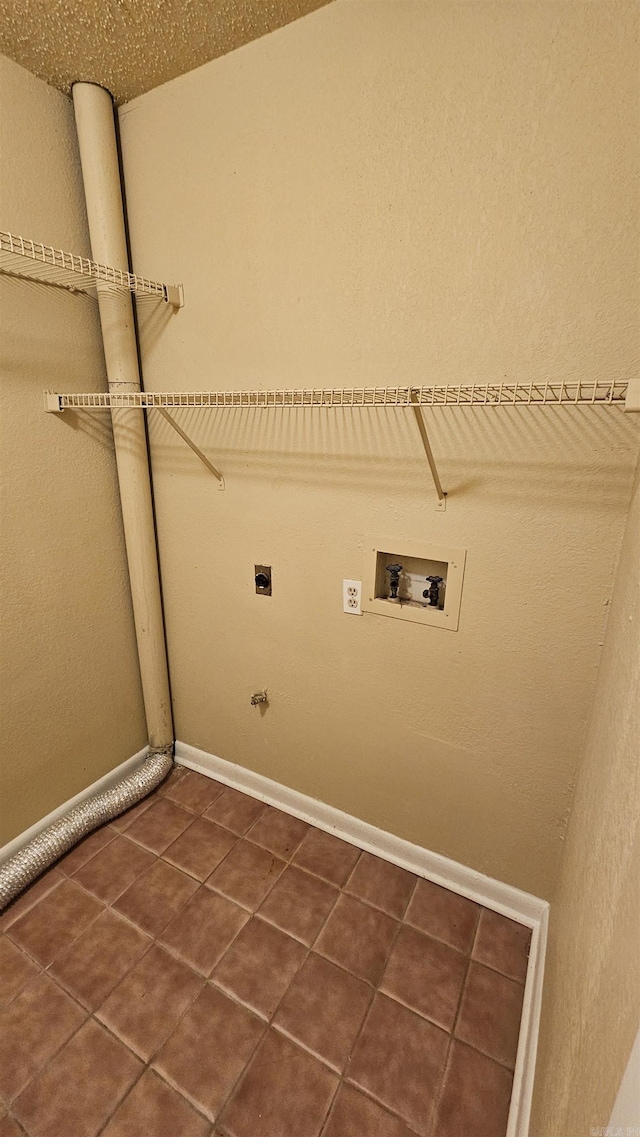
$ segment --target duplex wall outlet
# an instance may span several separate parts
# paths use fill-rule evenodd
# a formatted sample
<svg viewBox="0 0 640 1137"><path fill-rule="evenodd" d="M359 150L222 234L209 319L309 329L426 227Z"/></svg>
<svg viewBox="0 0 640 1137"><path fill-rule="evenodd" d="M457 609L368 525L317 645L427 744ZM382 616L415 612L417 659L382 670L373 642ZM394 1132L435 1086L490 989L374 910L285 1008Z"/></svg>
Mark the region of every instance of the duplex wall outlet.
<svg viewBox="0 0 640 1137"><path fill-rule="evenodd" d="M350 580L343 580L343 612L350 614L362 614L361 600L362 594L362 585L360 581Z"/></svg>

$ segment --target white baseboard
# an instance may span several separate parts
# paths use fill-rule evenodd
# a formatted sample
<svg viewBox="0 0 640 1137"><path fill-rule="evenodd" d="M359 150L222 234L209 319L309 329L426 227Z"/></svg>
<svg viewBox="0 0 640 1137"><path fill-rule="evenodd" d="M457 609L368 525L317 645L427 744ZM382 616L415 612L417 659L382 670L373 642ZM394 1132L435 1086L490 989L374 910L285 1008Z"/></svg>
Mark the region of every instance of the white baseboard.
<svg viewBox="0 0 640 1137"><path fill-rule="evenodd" d="M634 1042L618 1092L609 1123L608 1129L612 1134L640 1134L640 1128L637 1124L640 1120L640 1030Z"/></svg>
<svg viewBox="0 0 640 1137"><path fill-rule="evenodd" d="M527 1137L528 1133L540 1016L549 906L546 901L382 830L336 808L283 785L264 776L187 744L177 741L175 745L176 762L257 798L340 838L531 928L532 938L526 982L508 1128L506 1137Z"/></svg>
<svg viewBox="0 0 640 1137"><path fill-rule="evenodd" d="M252 771L177 740L175 747L176 762L242 791L375 854L528 926L535 927L548 906L547 902L507 884L484 875L459 863L391 834L342 811Z"/></svg>
<svg viewBox="0 0 640 1137"><path fill-rule="evenodd" d="M148 752L148 746L128 759L73 797L62 804L41 820L0 848L0 865L8 860L46 828L88 798L109 789L113 785L136 770L143 764Z"/></svg>

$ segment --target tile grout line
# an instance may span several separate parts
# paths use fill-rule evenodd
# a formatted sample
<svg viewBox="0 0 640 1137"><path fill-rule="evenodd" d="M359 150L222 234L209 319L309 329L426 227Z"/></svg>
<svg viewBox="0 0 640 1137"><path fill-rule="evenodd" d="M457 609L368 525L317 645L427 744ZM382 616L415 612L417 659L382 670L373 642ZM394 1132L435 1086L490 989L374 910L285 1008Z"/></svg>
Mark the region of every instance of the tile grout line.
<svg viewBox="0 0 640 1137"><path fill-rule="evenodd" d="M387 954L379 981L373 986L373 993L366 1010L361 1021L355 1037L350 1046L346 1061L343 1066L338 1083L332 1101L332 1105L338 1095L338 1091L343 1084L351 1085L351 1082L347 1081L346 1075L351 1061L351 1057L354 1056L358 1042L364 1030L372 1011L372 1008L375 1001L375 996L380 994L380 985L384 977L384 973L387 969L393 948L400 934L400 930L404 921L404 917L397 921L397 927L392 940ZM409 905L412 901L417 885L417 879L405 907L405 913L407 912ZM330 1111L327 1111L322 1125L321 1134L326 1125L329 1120ZM359 856L354 867L354 873L359 862ZM399 1117L399 1114L395 1114L391 1111L393 1117ZM386 1110L388 1105L383 1103Z"/></svg>
<svg viewBox="0 0 640 1137"><path fill-rule="evenodd" d="M25 911L20 913L4 927L0 927L0 934L6 935L11 927L30 912L43 900L53 892L67 878L57 867L62 858L60 858L46 869L14 898L0 915L0 924L14 908L29 895L30 889L35 886L51 872L60 872L61 879L53 883L49 889L41 896L34 899L32 904L29 904Z"/></svg>
<svg viewBox="0 0 640 1137"><path fill-rule="evenodd" d="M345 1087L361 1095L369 1102L373 1103L386 1114L395 1122L400 1122L410 1136L411 1137L425 1137L425 1135L420 1133L413 1127L413 1123L409 1122L403 1117L392 1109L388 1104L377 1098L367 1089L342 1077L338 1089ZM331 1119L328 1113L323 1123L323 1128L319 1132L318 1137L323 1137L324 1132L324 1128ZM463 1137L463 1135L458 1135L458 1137Z"/></svg>
<svg viewBox="0 0 640 1137"><path fill-rule="evenodd" d="M406 1126L408 1131L414 1133L412 1127L407 1126L405 1119L390 1109L386 1103L378 1102L365 1088L348 1081L346 1075L351 1060L369 1017L376 997L380 993L380 984L383 980L390 958L402 927L405 922L405 917L418 884L417 878L406 901L401 917L394 917L398 925L387 955L384 967L378 984L372 985L372 995L348 1054L339 1077L337 1089L318 1136L322 1137L329 1122L338 1093L343 1086L354 1087L367 1099L382 1107L393 1119L397 1118ZM361 857L359 857L344 887L345 889L354 874ZM354 897L364 903L368 903L359 897ZM346 893L347 897L354 894ZM385 911L376 907L378 911ZM351 974L347 969L342 969Z"/></svg>
<svg viewBox="0 0 640 1137"><path fill-rule="evenodd" d="M446 1078L452 1058L453 1044L458 1021L469 974L479 928L482 909L479 909L466 967L458 998L456 1010L450 1032L445 1061L439 1087L433 1103L430 1123L427 1132L427 1137L435 1137L434 1133L437 1122L438 1112L444 1091Z"/></svg>
<svg viewBox="0 0 640 1137"><path fill-rule="evenodd" d="M295 942L307 948L307 953L301 963L296 973L292 978L290 983L283 992L273 1011L266 1020L261 1018L261 1014L259 1017L265 1024L263 1032L260 1036L255 1046L252 1050L248 1061L244 1065L238 1076L235 1080L232 1088L225 1098L223 1103L218 1109L213 1123L216 1127L218 1117L221 1118L223 1113L235 1092L235 1089L239 1087L241 1081L247 1073L251 1063L257 1052L258 1046L260 1046L268 1035L269 1030L276 1030L277 1028L273 1026L273 1021L286 994L296 979L299 973L306 963L311 952L311 947L304 944L295 936L290 937L297 941ZM251 1007L247 1004L242 1002L239 998L223 988L219 987L211 971L211 975L207 981L212 984L228 998L231 998L234 1003L244 1007L253 1014L256 1014L256 1010ZM250 919L259 919L265 923L270 927L274 928L278 931L282 932L282 935L291 936L291 932L285 932L283 928L280 928L275 924L261 916L258 915L258 910L257 910L251 914ZM298 849L307 835L305 832L305 837L300 838L296 847L292 851L291 855L285 863L288 867L292 862L292 858L298 851ZM266 807L260 814L256 820L252 822L249 828L240 840L242 840L249 835L253 826L257 824L266 811ZM232 946L238 936L237 935L218 961L215 966L214 972L220 962L222 963L227 952L230 951ZM260 902L260 905L265 903L266 899L275 887L277 881L274 881L272 886ZM324 925L333 911L336 903L338 903L338 899L335 899L334 905L333 903L330 911L327 915L322 927L324 928ZM270 853L274 856L280 855L273 852L273 849L268 849L264 846L259 846L259 848L265 848L265 852ZM284 875L285 870L282 871L281 875ZM317 936L322 934L318 931Z"/></svg>
<svg viewBox="0 0 640 1137"><path fill-rule="evenodd" d="M53 883L50 889L47 890L42 897L34 900L33 904L29 905L24 912L19 913L10 923L0 930L0 934L4 935L8 935L11 928L34 909L41 901L45 899L63 883L68 878L61 874L61 880ZM25 890L15 898L15 900L5 910L3 917L12 910L13 903L17 904L24 896L28 895L30 885ZM53 871L56 866L52 865L46 872ZM45 873L38 879L44 879ZM35 885L37 881L32 882Z"/></svg>
<svg viewBox="0 0 640 1137"><path fill-rule="evenodd" d="M163 857L164 853L181 837L189 830L197 819L202 816L191 813L192 811L184 810L191 814L191 819L184 829L160 851L147 845L141 840L132 835L130 829L126 829L118 834L122 838L130 841L140 848L148 852L157 857ZM170 799L160 799L161 801Z"/></svg>
<svg viewBox="0 0 640 1137"><path fill-rule="evenodd" d="M36 1078L41 1076L54 1059L58 1057L59 1055L87 1023L92 1016L79 1004L77 1000L73 999L72 1001L77 1004L84 1016L83 1020L78 1026L44 1062L37 1069L28 1079L24 1086L9 1100L7 1098L7 1106L12 1111L14 1106L18 1099L29 1087ZM62 993L69 998L68 993L61 989Z"/></svg>
<svg viewBox="0 0 640 1137"><path fill-rule="evenodd" d="M222 1114L224 1110L229 1103L236 1089L239 1085L241 1081L247 1073L250 1065L254 1058L258 1048L267 1036L270 1030L277 1030L277 1027L273 1026L273 1021L279 1009L281 1004L290 988L301 971L312 952L314 946L322 932L334 909L343 890L339 889L338 894L319 930L315 938L310 945L304 945L307 949L306 954L294 976L281 996L277 1004L272 1013L266 1021L265 1029L252 1053L250 1058L245 1065L234 1084L233 1088L218 1111L214 1120L214 1127L217 1123L217 1120ZM342 1080L340 1075L338 1075L338 1080L334 1094L332 1096L329 1108L330 1109L340 1086ZM323 1067L331 1069L316 1055L311 1056L322 1063ZM304 836L296 847L292 854L292 858L293 856L302 843ZM327 1113L322 1123L321 1129L317 1131L319 1135L324 1126L328 1113ZM291 1045L297 1045L295 1041L290 1039ZM309 1054L311 1053L305 1048L299 1047ZM277 928L284 934L290 934L285 933L283 929ZM360 858L360 854L356 860L356 865ZM290 858L288 864L293 864ZM257 912L253 914L257 919ZM220 963L224 958L224 954L221 958ZM211 979L210 981L215 983L215 980ZM335 1074L335 1070L330 1071ZM272 887L275 887L275 881ZM228 992L222 992L226 995ZM263 904L266 897L262 901ZM298 940L295 942L302 942ZM276 925L270 925L276 927ZM281 1035L281 1032L277 1032Z"/></svg>
<svg viewBox="0 0 640 1137"><path fill-rule="evenodd" d="M479 910L474 931L473 940L469 950L469 954L460 952L467 959L467 965L458 998L456 1013L451 1031L447 1031L441 1024L434 1021L414 1007L410 1006L394 996L382 991L379 984L374 988L374 999L376 994L380 994L408 1010L424 1021L428 1022L439 1030L448 1035L447 1052L441 1080L428 1122L430 1132L436 1120L436 1109L440 1099L448 1066L454 1031L458 1016L467 975L472 961L472 955L478 930L482 906L478 906ZM347 1080L344 1071L341 1077L341 1081L355 1088L370 1100L381 1106L394 1117L398 1118L411 1132L415 1132L406 1119L396 1112L385 1102L378 1098L364 1086ZM446 945L454 950L459 951L451 945L432 936L406 921L406 915L413 895L413 891L404 909L404 915L399 921L399 927L394 938L394 942L387 956L387 963L380 981L383 981L386 968L394 946L403 925L419 932L428 939L433 939ZM349 1057L345 1066L345 1072L371 1012L373 1001L372 999L351 1049Z"/></svg>
<svg viewBox="0 0 640 1137"><path fill-rule="evenodd" d="M108 839L95 853L91 853L84 861L71 871L65 872L62 866L69 857L75 852L82 847L84 843L96 834L106 832L112 828L110 822L105 822L94 830L87 837L83 839L75 846L56 861L52 866L62 873L65 879L71 879L73 875L91 861L97 854L110 845L118 834L115 830L112 830L112 834Z"/></svg>
<svg viewBox="0 0 640 1137"><path fill-rule="evenodd" d="M188 1004L171 1029L169 1034L156 1049L148 1060L146 1068L151 1069L176 1092L199 1111L212 1126L215 1125L215 1119L212 1121L207 1115L202 1113L201 1107L197 1105L183 1090L172 1084L166 1076L161 1075L157 1069L153 1065L164 1046L170 1039L178 1028L182 1021L211 981L211 976L204 976L193 967L183 958L171 952L169 948L163 944L158 942L157 937L154 937L152 946L156 946L161 950L165 951L184 966L185 966L197 976L197 978L202 980L202 986L195 996ZM249 921L246 921L234 936L232 940L214 966L217 967L226 953L231 947L238 937L243 929ZM265 1030L256 1043L256 1047L252 1051L249 1059L245 1064L238 1077L237 1081L242 1077L245 1072L250 1061L252 1060L255 1050L264 1036ZM158 935L168 927L174 917L171 917L165 926ZM180 911L183 911L186 906L185 903ZM221 992L227 997L226 992ZM216 1118L220 1112L219 1109ZM176 916L180 915L179 911Z"/></svg>
<svg viewBox="0 0 640 1137"><path fill-rule="evenodd" d="M102 901L94 894L83 889L81 890L93 900L103 905L102 910L92 917L88 923L75 935L71 939L58 954L63 954L61 953L74 945L81 937L97 920L109 906ZM44 973L49 973L49 969L55 961L56 956L47 964L43 964L33 956L29 949L13 939L13 936L9 935L9 928L6 933L10 941L36 963ZM62 882L42 898L42 900L46 899L61 886ZM25 917L35 910L39 902L25 913ZM79 884L76 886L82 888ZM69 878L64 879L69 881Z"/></svg>
<svg viewBox="0 0 640 1137"><path fill-rule="evenodd" d="M8 1117L17 1128L19 1137L29 1137L26 1131L13 1112L12 1113L11 1107L8 1107L4 1116Z"/></svg>
<svg viewBox="0 0 640 1137"><path fill-rule="evenodd" d="M92 1013L92 1018L106 1029L140 1061L150 1066L157 1056L162 1048L177 1028L179 1024L202 992L206 983L206 979L192 968L188 968L198 980L202 981L201 987L189 1001L184 1009L180 1014L171 1029L168 1036L159 1044L147 1060L136 1051L133 1045L120 1036L115 1029L97 1016L109 996L105 998L98 1008ZM137 963L147 956L154 947L164 950L155 939ZM132 969L118 982L123 982ZM111 994L117 988L113 987Z"/></svg>
<svg viewBox="0 0 640 1137"><path fill-rule="evenodd" d="M174 1086L162 1075L148 1063L143 1063L143 1069L119 1101L94 1136L100 1137L113 1119L121 1106L146 1074L151 1074L156 1077L181 1099L194 1109L197 1114L211 1126L211 1120L195 1105L191 1101L185 1094ZM122 1043L118 1036L109 1032L118 1042ZM130 1050L138 1060L142 1060Z"/></svg>
<svg viewBox="0 0 640 1137"><path fill-rule="evenodd" d="M241 1069L228 1094L217 1109L213 1121L208 1115L203 1114L211 1127L216 1126L219 1118L247 1072L259 1047L267 1036L269 1029L269 1023L262 1020L263 1029L250 1053L248 1058ZM159 1075L177 1092L191 1104L195 1104L194 1100L184 1089L178 1089L177 1085L171 1082L167 1075ZM200 1112L202 1112L202 1106L197 1106ZM237 1005L244 1006L239 1004L234 1000ZM220 992L225 995L225 992Z"/></svg>
<svg viewBox="0 0 640 1137"><path fill-rule="evenodd" d="M184 1092L171 1084L152 1064L164 1046L204 989L206 981L184 1010L167 1036L152 1054L149 1059L145 1059L111 1027L105 1022L97 1017L98 1008L90 1016L96 1024L106 1031L111 1037L121 1045L138 1061L142 1063L142 1070L125 1094L119 1101L96 1136L103 1132L125 1099L133 1090L145 1073L150 1072L156 1075L167 1085L190 1105L194 1105ZM201 1111L200 1107L195 1106L196 1110L208 1123L212 1124L209 1118ZM158 946L155 941L151 946Z"/></svg>
<svg viewBox="0 0 640 1137"><path fill-rule="evenodd" d="M174 1086L168 1076L162 1073L154 1067L148 1066L145 1070L154 1075L165 1085L176 1094L184 1101L211 1127L215 1125L215 1121L212 1122L210 1117L203 1111L202 1107L183 1090Z"/></svg>
<svg viewBox="0 0 640 1137"><path fill-rule="evenodd" d="M379 982L381 982L396 941L399 935L403 922L403 917L398 918L390 917L396 920L397 926L387 954L385 964L378 984L368 984L371 988L371 996L367 1007L355 1037L352 1043L342 1069L338 1074L338 1084L329 1109L326 1114L319 1134L321 1134L329 1119L329 1116L338 1093L341 1087L346 1081L345 1075L352 1057L370 1014L376 996L379 992ZM341 895L351 896L351 893L345 893L345 889L357 867L364 851L361 850L360 855L357 859L350 874L340 892ZM417 886L417 879L405 906L403 916L407 910ZM324 924L310 949L309 954L317 942L325 926ZM341 968L348 974L353 975L347 968ZM354 898L365 904L367 903L358 897ZM342 966L330 960L328 961L337 966ZM376 908L375 911L383 911ZM322 955L321 958L329 958ZM347 1086L352 1083L346 1082ZM383 913L388 916L390 913ZM392 1116L399 1116L394 1114ZM362 1088L358 1086L358 1089Z"/></svg>
<svg viewBox="0 0 640 1137"><path fill-rule="evenodd" d="M110 1112L103 1124L101 1124L94 1137L98 1137L110 1123L117 1111L144 1075L146 1071L146 1067L143 1063L142 1069L139 1074L125 1091L123 1095L118 1099L114 1107ZM100 1023L99 1025L104 1028L104 1024ZM93 1019L94 1022L98 1023L98 1020ZM135 1056L139 1061L139 1056Z"/></svg>
<svg viewBox="0 0 640 1137"><path fill-rule="evenodd" d="M116 988L147 955L154 945L155 941L151 940L139 957L135 959L123 974L118 978L114 984L103 997L98 1006L92 1009L84 1008L89 1016L96 1018L96 1021L101 1022L97 1017L97 1013ZM64 982L51 972L50 977L63 991L66 994L73 998L76 1002L80 1003L80 999L70 989L65 986ZM136 931L140 931L139 927L135 925L131 925Z"/></svg>
<svg viewBox="0 0 640 1137"><path fill-rule="evenodd" d="M247 1073L250 1063L252 1062L258 1047L264 1040L267 1036L269 1031L272 1030L278 1031L278 1034L282 1037L289 1037L277 1029L279 1028L272 1023L286 995L310 956L316 943L325 927L338 902L340 895L342 895L342 888L338 888L337 896L325 918L315 937L312 941L310 945L302 944L307 949L306 954L295 974L280 997L273 1011L266 1021L265 1029L260 1039L251 1055L251 1057L244 1067L235 1083L233 1088L218 1111L214 1122L214 1126L217 1122L217 1118L221 1116L224 1110L229 1102L241 1080ZM337 1073L338 1080L335 1091L329 1106L329 1111L331 1108L334 1100L342 1081L342 1077L340 1073L338 1073L324 1061L304 1047L299 1044L297 1040L288 1039L292 1045L296 1046L304 1052L310 1055L315 1060L320 1061L321 1065L335 1075ZM307 834L305 834L292 852L288 864L289 865L293 864L292 859L305 838ZM233 996L229 994L217 985L212 975L209 981L213 983L217 988L219 990L223 990L223 993L229 997L233 998ZM362 853L360 852L348 877L349 880L359 861ZM283 934L290 935L290 933L284 931L284 929L279 928L275 925L271 924L270 926L275 927ZM252 915L256 918L260 918L264 921L262 922L271 923L258 915L258 910ZM258 817L247 832L250 832L259 819ZM328 1116L328 1111L322 1123L321 1129L322 1129ZM224 954L218 962L221 963L224 958ZM266 895L261 902L262 904L266 900ZM293 936L291 938L296 939L296 942L302 943ZM309 826L308 833L309 829L316 827ZM271 888L275 887L275 881ZM240 1002L240 1005L244 1006L246 1005ZM267 895L268 896L272 889L270 889ZM253 1010L253 1008L248 1008L246 1009ZM317 878L321 880L325 878ZM320 1134L321 1130L318 1131Z"/></svg>
<svg viewBox="0 0 640 1137"><path fill-rule="evenodd" d="M318 1131L317 1137L321 1137L322 1132L325 1128L339 1092L343 1083L343 1079L341 1074L338 1073L336 1085L327 1109Z"/></svg>
<svg viewBox="0 0 640 1137"><path fill-rule="evenodd" d="M520 987L524 997L524 988L525 984L518 981L498 969L475 958L474 953L479 932L482 914L486 909L481 907L468 960L468 966L461 989L457 1011L451 1033L452 1042L455 1037L455 1031L460 1014L462 1003L472 964L497 974ZM462 1044L487 1058L508 1071L513 1079L514 1073L514 1066L510 1066L463 1039L458 1039ZM522 1003L521 1001L520 1020L522 1016Z"/></svg>

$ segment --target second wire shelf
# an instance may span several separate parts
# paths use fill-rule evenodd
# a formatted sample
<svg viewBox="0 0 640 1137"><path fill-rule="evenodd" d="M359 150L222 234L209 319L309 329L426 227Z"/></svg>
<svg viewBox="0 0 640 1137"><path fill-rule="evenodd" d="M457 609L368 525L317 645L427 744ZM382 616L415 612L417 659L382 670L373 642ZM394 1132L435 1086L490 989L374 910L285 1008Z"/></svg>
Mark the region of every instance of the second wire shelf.
<svg viewBox="0 0 640 1137"><path fill-rule="evenodd" d="M55 412L67 409L160 408L192 407L196 408L243 407L271 408L338 407L420 407L545 405L624 404L628 383L618 380L594 382L552 382L477 384L440 384L410 387L317 388L258 390L153 392L149 391L118 393L112 392L45 394L45 409Z"/></svg>
<svg viewBox="0 0 640 1137"><path fill-rule="evenodd" d="M0 272L42 283L55 285L73 292L88 292L94 294L100 289L124 290L140 298L161 300L177 309L184 305L182 285L169 285L98 263L82 256L46 245L0 230Z"/></svg>

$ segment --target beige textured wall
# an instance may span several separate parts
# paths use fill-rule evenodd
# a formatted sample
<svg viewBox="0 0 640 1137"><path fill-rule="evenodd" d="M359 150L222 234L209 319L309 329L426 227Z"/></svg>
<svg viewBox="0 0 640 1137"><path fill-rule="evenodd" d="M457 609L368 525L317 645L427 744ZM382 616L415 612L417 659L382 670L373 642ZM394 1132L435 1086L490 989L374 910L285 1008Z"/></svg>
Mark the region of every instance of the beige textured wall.
<svg viewBox="0 0 640 1137"><path fill-rule="evenodd" d="M1 465L2 480L0 593L2 600L0 663L2 766L0 785L0 846L141 748L146 740L119 511L111 430L107 417L67 412L62 418L43 413L43 390L97 390L106 387L95 300L0 275ZM2 228L88 255L88 241L71 101L7 59L0 57L0 215Z"/></svg>
<svg viewBox="0 0 640 1137"><path fill-rule="evenodd" d="M636 207L634 193L636 60L632 11L615 5L337 1L307 18L141 97L120 110L134 262L141 270L185 282L186 307L175 320L157 313L142 322L146 386L165 390L545 378L586 379L637 374ZM517 409L434 412L430 417L434 448L449 495L446 513L438 513L412 415L403 411L178 412L178 417L226 475L224 492L165 423L152 421L155 488L177 737L280 780L427 847L548 898L553 890L578 756L581 751L638 447L638 422L616 409ZM342 614L341 578L360 578L367 535L464 546L468 553L459 632ZM253 564L272 564L275 594L267 600L253 594ZM264 715L248 704L252 690L267 686L271 704Z"/></svg>
<svg viewBox="0 0 640 1137"><path fill-rule="evenodd" d="M532 1137L583 1137L594 1129L607 1126L619 1086L640 1022L640 768L640 466L617 574L584 758L580 767L557 890L551 910L550 937L536 1097ZM628 1123L640 1124L640 1115Z"/></svg>

